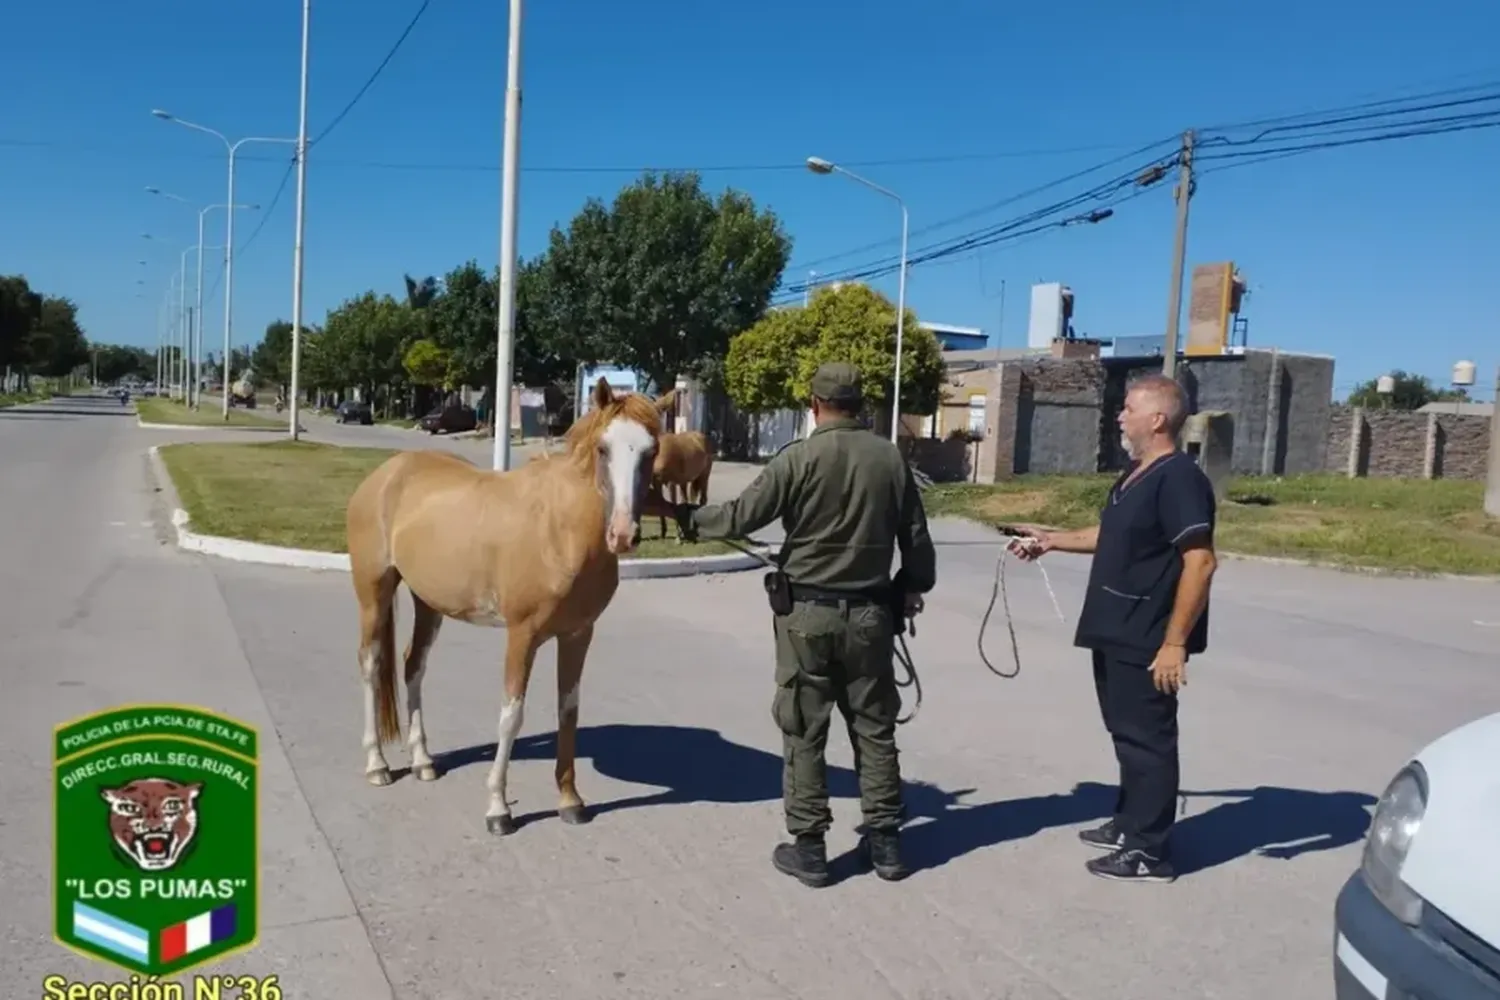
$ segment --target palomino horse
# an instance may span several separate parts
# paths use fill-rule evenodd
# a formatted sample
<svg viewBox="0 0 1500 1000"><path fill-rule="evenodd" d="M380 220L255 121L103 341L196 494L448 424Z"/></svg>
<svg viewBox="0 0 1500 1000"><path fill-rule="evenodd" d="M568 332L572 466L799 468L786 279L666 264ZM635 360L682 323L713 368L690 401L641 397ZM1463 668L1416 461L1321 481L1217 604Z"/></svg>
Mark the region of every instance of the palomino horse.
<svg viewBox="0 0 1500 1000"><path fill-rule="evenodd" d="M707 437L700 432L662 433L653 470L653 480L662 490L664 499L677 503L706 504L708 485L713 463L713 455ZM660 538L666 537L666 518L660 518Z"/></svg>
<svg viewBox="0 0 1500 1000"><path fill-rule="evenodd" d="M410 762L418 780L434 780L438 773L428 750L420 692L428 656L444 618L507 628L504 691L494 763L488 775L487 829L505 835L516 829L506 798L507 771L513 745L523 723L524 702L537 649L550 638L557 641L558 731L555 775L560 799L559 818L572 825L590 818L574 782L580 680L595 624L618 590L618 556L631 550L642 515L660 514L663 502L649 486L660 435L660 406L635 393L616 399L603 378L594 388L594 408L566 433L566 450L503 472L481 470L463 458L443 451L407 451L392 457L370 474L354 492L347 507L347 541L360 618L359 663L363 682L365 774L371 785L386 786L393 780L381 747L401 738L396 705L394 612L397 585L405 581L415 610L413 632L404 659Z"/></svg>

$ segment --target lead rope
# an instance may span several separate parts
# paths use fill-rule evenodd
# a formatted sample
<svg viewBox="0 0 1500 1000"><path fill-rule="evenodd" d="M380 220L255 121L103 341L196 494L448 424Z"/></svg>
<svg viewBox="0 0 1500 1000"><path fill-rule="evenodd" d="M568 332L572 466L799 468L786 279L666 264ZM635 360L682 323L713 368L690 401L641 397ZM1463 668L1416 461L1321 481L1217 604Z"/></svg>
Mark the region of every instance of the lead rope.
<svg viewBox="0 0 1500 1000"><path fill-rule="evenodd" d="M1005 571L1007 557L1012 554L1011 544L1027 544L1029 540L1026 536L1009 536L996 562L994 582L990 598L979 628L977 638L977 650L982 663L994 674L1006 679L1012 679L1020 675L1021 661L1012 613L1009 605ZM1010 672L1002 671L991 662L984 649L984 638L989 620L994 610L997 598L1001 600L1013 654L1014 670ZM1041 575L1059 622L1066 621L1045 567L1038 560L1035 564Z"/></svg>
<svg viewBox="0 0 1500 1000"><path fill-rule="evenodd" d="M1008 540L996 561L995 580L989 602L978 631L977 646L980 660L993 674L1011 680L1019 675L1021 667L1019 648L1008 598L1005 575L1005 564L1011 552ZM905 632L916 635L916 618L907 618L902 631L895 635L894 656L905 672L905 680L898 676L894 682L898 689L913 688L914 698L911 711L896 720L897 725L904 725L916 718L922 704L923 692L919 674L905 640ZM1015 668L1011 673L1000 670L989 660L984 648L984 636L990 618L994 610L997 598L1001 601L1010 638ZM779 568L775 562L764 555L732 539L721 540L771 569ZM1038 561L1037 565L1059 621L1066 621L1045 568ZM1015 540L1022 544L1026 542L1025 536L1015 536Z"/></svg>

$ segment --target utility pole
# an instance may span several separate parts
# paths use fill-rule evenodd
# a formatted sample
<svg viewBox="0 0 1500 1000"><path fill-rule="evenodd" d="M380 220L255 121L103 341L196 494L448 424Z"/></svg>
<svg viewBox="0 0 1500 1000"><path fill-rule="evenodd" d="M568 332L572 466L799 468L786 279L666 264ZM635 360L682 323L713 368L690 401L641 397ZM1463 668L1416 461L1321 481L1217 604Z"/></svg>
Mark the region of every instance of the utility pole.
<svg viewBox="0 0 1500 1000"><path fill-rule="evenodd" d="M494 432L492 466L495 471L510 470L510 421L514 359L517 252L517 212L521 99L521 39L523 0L510 0L502 162L500 255L498 280L497 353L496 387L492 421Z"/></svg>
<svg viewBox="0 0 1500 1000"><path fill-rule="evenodd" d="M1173 267L1166 331L1163 347L1163 374L1174 379L1179 340L1179 330L1190 202L1193 191L1192 161L1195 135L1192 129L1185 131L1179 162L1180 174L1175 194L1177 206Z"/></svg>
<svg viewBox="0 0 1500 1000"><path fill-rule="evenodd" d="M1500 518L1500 369L1497 369L1497 386L1491 420L1486 491L1484 501L1484 510L1492 517Z"/></svg>

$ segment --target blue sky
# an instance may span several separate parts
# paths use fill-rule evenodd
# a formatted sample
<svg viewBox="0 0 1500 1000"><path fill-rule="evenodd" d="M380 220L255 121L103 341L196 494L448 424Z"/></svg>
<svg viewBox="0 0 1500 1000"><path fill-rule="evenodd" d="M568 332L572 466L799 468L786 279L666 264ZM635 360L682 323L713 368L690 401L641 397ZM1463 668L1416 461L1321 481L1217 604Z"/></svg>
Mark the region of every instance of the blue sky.
<svg viewBox="0 0 1500 1000"><path fill-rule="evenodd" d="M855 167L906 198L915 232L1190 127L1240 121L1500 79L1500 8L1490 0L1397 2L1224 5L1082 3L1035 6L952 0L925 8L888 1L735 5L673 0L642 6L580 0L530 4L525 25L520 251L528 257L593 194L607 199L643 167L773 167L705 170L709 188L738 187L780 214L796 242L787 281L894 253L900 220L893 204L844 178L815 176L796 166L810 154L848 163L962 156L957 160ZM197 236L195 211L143 191L151 184L201 205L225 201L225 161L219 140L151 117L156 107L235 136L297 134L299 0L128 3L78 0L14 7L0 83L0 273L24 272L42 290L75 298L91 339L154 345L167 281ZM1495 299L1500 262L1500 129L1344 148L1202 177L1192 207L1188 264L1233 259L1248 278L1251 345L1336 355L1336 392L1397 366L1446 382L1461 357L1479 364L1479 397L1491 398L1500 349ZM402 273L440 275L471 257L491 268L497 258L506 4L436 0L368 94L308 157L305 311L309 323L367 287L401 295ZM1174 218L1166 183L1097 226L1072 228L911 270L908 302L923 319L982 327L1010 347L1024 342L1031 283L1059 279L1076 291L1078 332L1103 337L1159 333L1165 319ZM317 136L360 87L416 10L421 0L314 3L309 133ZM294 187L290 183L235 267L235 343L257 340L268 321L290 316ZM242 146L236 200L269 204L285 170L288 146ZM223 333L218 254L207 254L205 344L216 351ZM1049 200L1043 196L914 236L913 247L1008 217ZM236 246L260 223L260 212L238 213ZM222 244L224 213L209 212L206 244ZM880 240L888 246L821 262ZM1105 173L1056 190L1069 195ZM894 277L876 283L894 297Z"/></svg>

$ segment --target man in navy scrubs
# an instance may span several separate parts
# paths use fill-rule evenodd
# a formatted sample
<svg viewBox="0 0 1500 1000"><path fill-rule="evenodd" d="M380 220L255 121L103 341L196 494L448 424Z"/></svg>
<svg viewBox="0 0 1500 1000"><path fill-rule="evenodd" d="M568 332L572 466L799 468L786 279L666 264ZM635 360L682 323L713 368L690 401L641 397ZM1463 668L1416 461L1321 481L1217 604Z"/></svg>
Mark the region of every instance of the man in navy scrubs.
<svg viewBox="0 0 1500 1000"><path fill-rule="evenodd" d="M1013 552L1028 561L1050 551L1094 554L1074 645L1092 650L1094 680L1104 724L1112 739L1121 772L1114 816L1100 827L1079 833L1083 843L1109 853L1086 864L1092 874L1116 880L1170 882L1176 878L1168 843L1179 791L1177 696L1186 679L1186 659L1206 650L1210 582L1217 565L1213 547L1216 507L1212 485L1192 457L1178 450L1178 436L1188 414L1185 394L1178 383L1163 375L1148 375L1132 383L1117 423L1132 461L1110 490L1098 526L1063 533L1027 528L1032 537L1012 543Z"/></svg>

